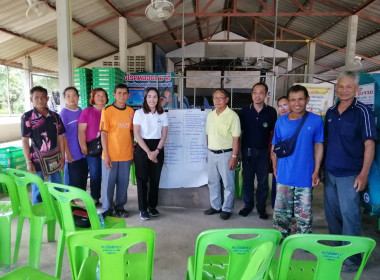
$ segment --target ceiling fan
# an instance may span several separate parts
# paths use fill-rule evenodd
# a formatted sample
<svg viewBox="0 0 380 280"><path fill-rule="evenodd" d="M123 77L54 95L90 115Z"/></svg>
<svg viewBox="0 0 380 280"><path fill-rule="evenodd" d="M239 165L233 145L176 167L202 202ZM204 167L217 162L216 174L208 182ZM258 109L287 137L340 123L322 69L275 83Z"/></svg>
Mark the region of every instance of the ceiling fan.
<svg viewBox="0 0 380 280"><path fill-rule="evenodd" d="M27 3L29 7L28 8L26 11L26 17L31 20L39 18L45 15L48 11L48 5L45 1L39 0L26 0Z"/></svg>
<svg viewBox="0 0 380 280"><path fill-rule="evenodd" d="M253 58L247 57L243 57L245 58L238 58L238 62L240 59L240 66L235 66L234 68L240 69L238 68L245 69L255 69L259 70L264 69L266 70L271 68L273 64L266 62L264 57L257 57L255 64Z"/></svg>
<svg viewBox="0 0 380 280"><path fill-rule="evenodd" d="M151 0L151 4L148 5L145 11L145 15L151 20L157 22L159 22L167 19L171 17L174 11L174 5L170 2L166 0Z"/></svg>
<svg viewBox="0 0 380 280"><path fill-rule="evenodd" d="M271 65L273 64L266 62L264 57L257 57L256 63L254 65L255 68L258 69L269 69L273 66Z"/></svg>

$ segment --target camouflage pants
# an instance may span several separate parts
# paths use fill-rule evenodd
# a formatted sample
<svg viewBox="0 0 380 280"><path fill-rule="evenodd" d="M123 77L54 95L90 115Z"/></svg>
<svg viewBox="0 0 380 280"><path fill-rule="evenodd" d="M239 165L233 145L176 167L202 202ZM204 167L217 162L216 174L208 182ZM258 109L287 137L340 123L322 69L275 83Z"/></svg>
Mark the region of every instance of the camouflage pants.
<svg viewBox="0 0 380 280"><path fill-rule="evenodd" d="M296 233L311 233L312 219L312 210L311 206L312 200L312 188L303 188L284 185L277 183L277 191L274 209L273 220L273 227L281 232L284 237L289 236L291 229L291 221L293 213L297 222L297 228Z"/></svg>

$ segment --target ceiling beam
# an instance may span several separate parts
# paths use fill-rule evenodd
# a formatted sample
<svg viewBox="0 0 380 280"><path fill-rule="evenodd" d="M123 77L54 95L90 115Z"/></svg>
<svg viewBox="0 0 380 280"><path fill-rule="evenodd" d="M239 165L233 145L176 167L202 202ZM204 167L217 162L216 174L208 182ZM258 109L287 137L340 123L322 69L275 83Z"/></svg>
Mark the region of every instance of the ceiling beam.
<svg viewBox="0 0 380 280"><path fill-rule="evenodd" d="M209 0L208 2L203 8L200 12L201 13L205 13L206 11L209 7L214 1L215 0ZM197 12L199 12L198 10Z"/></svg>
<svg viewBox="0 0 380 280"><path fill-rule="evenodd" d="M111 3L107 0L103 0L104 3L108 6L120 17L124 17L124 15ZM144 37L141 33L131 22L127 20L127 24L133 31L136 34L142 39L144 39ZM119 50L119 46L115 46L118 48Z"/></svg>
<svg viewBox="0 0 380 280"><path fill-rule="evenodd" d="M198 13L199 13L199 0L193 0L193 4L195 7L195 12ZM199 39L202 39L203 37L201 26L201 25L198 24L197 27L198 27L198 31ZM197 16L195 20L199 20L199 19Z"/></svg>
<svg viewBox="0 0 380 280"><path fill-rule="evenodd" d="M89 32L98 38L104 41L114 47L118 47L115 45L111 42L106 39L95 32L91 30L88 29ZM87 26L83 24L77 20L73 18L72 17L72 21L76 23L82 27L83 28L84 28ZM56 7L52 6L50 3L46 2L51 10L52 10L56 12Z"/></svg>
<svg viewBox="0 0 380 280"><path fill-rule="evenodd" d="M22 58L35 52L46 48L50 48L54 50L58 49L51 46L57 44L57 40L52 40L48 42L44 43L33 39L28 38L20 34L7 30L3 28L0 28L0 32L2 32L12 36L40 45L29 50L11 58L12 59L4 60L2 64L6 65L6 66L10 65L10 63L20 58ZM77 54L73 57L86 61L86 59L78 56Z"/></svg>
<svg viewBox="0 0 380 280"><path fill-rule="evenodd" d="M33 66L33 70L32 73L34 72L50 74L57 74L57 72L42 68ZM22 63L14 62L13 62L8 65L5 66L7 66L22 69L24 69ZM1 59L0 58L0 63L1 65L5 65L5 60Z"/></svg>
<svg viewBox="0 0 380 280"><path fill-rule="evenodd" d="M337 50L337 51L345 53L346 51L345 49L329 43L318 39L317 38L313 38L304 34L295 31L288 28L283 27L279 25L276 27L286 32L297 36L306 39L313 40L318 44ZM355 55L359 56L366 60L378 65L380 65L380 60L378 60L356 53ZM256 19L260 22L269 25L273 26L275 25L271 22L261 19Z"/></svg>
<svg viewBox="0 0 380 280"><path fill-rule="evenodd" d="M274 16L274 12L251 12L247 13L241 12L217 13L204 13L198 12L200 13L185 13L184 16L187 17L265 17ZM348 16L353 14L349 12L335 11L328 12L314 11L307 11L305 12L279 12L277 16L283 16L287 17L292 16ZM145 14L126 13L125 16L130 18L139 17L145 17ZM172 17L181 17L183 16L180 12L172 15Z"/></svg>

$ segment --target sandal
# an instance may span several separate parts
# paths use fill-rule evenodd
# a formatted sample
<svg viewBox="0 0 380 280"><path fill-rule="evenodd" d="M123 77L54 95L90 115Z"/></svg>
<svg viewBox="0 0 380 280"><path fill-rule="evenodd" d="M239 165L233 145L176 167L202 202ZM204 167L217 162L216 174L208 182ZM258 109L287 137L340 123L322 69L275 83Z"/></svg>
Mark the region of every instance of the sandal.
<svg viewBox="0 0 380 280"><path fill-rule="evenodd" d="M115 209L115 212L118 217L123 218L127 218L129 215L128 211L127 211L124 209Z"/></svg>

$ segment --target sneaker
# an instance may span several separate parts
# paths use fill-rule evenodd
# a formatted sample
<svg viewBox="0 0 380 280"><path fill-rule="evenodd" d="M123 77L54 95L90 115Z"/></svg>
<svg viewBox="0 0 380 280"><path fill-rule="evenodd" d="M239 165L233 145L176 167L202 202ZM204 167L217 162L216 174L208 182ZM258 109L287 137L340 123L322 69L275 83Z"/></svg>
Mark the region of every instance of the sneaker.
<svg viewBox="0 0 380 280"><path fill-rule="evenodd" d="M247 215L253 211L247 208L244 208L239 211L239 215L240 215L244 217L249 216Z"/></svg>
<svg viewBox="0 0 380 280"><path fill-rule="evenodd" d="M140 216L141 220L149 220L149 215L148 211L140 211Z"/></svg>
<svg viewBox="0 0 380 280"><path fill-rule="evenodd" d="M230 218L231 214L232 213L228 212L222 211L220 214L220 219L224 220L228 220Z"/></svg>
<svg viewBox="0 0 380 280"><path fill-rule="evenodd" d="M148 213L149 211L150 216L154 217L158 217L160 213L159 212L156 208L148 208Z"/></svg>
<svg viewBox="0 0 380 280"><path fill-rule="evenodd" d="M113 212L113 210L111 209L109 209L105 211L102 213L103 218L107 217L108 216L112 216Z"/></svg>
<svg viewBox="0 0 380 280"><path fill-rule="evenodd" d="M260 212L259 214L259 218L265 220L266 220L270 217L269 216L265 210L264 212Z"/></svg>
<svg viewBox="0 0 380 280"><path fill-rule="evenodd" d="M203 212L205 213L203 214L208 215L212 215L218 213L222 212L220 211L222 210L217 210L211 207Z"/></svg>

